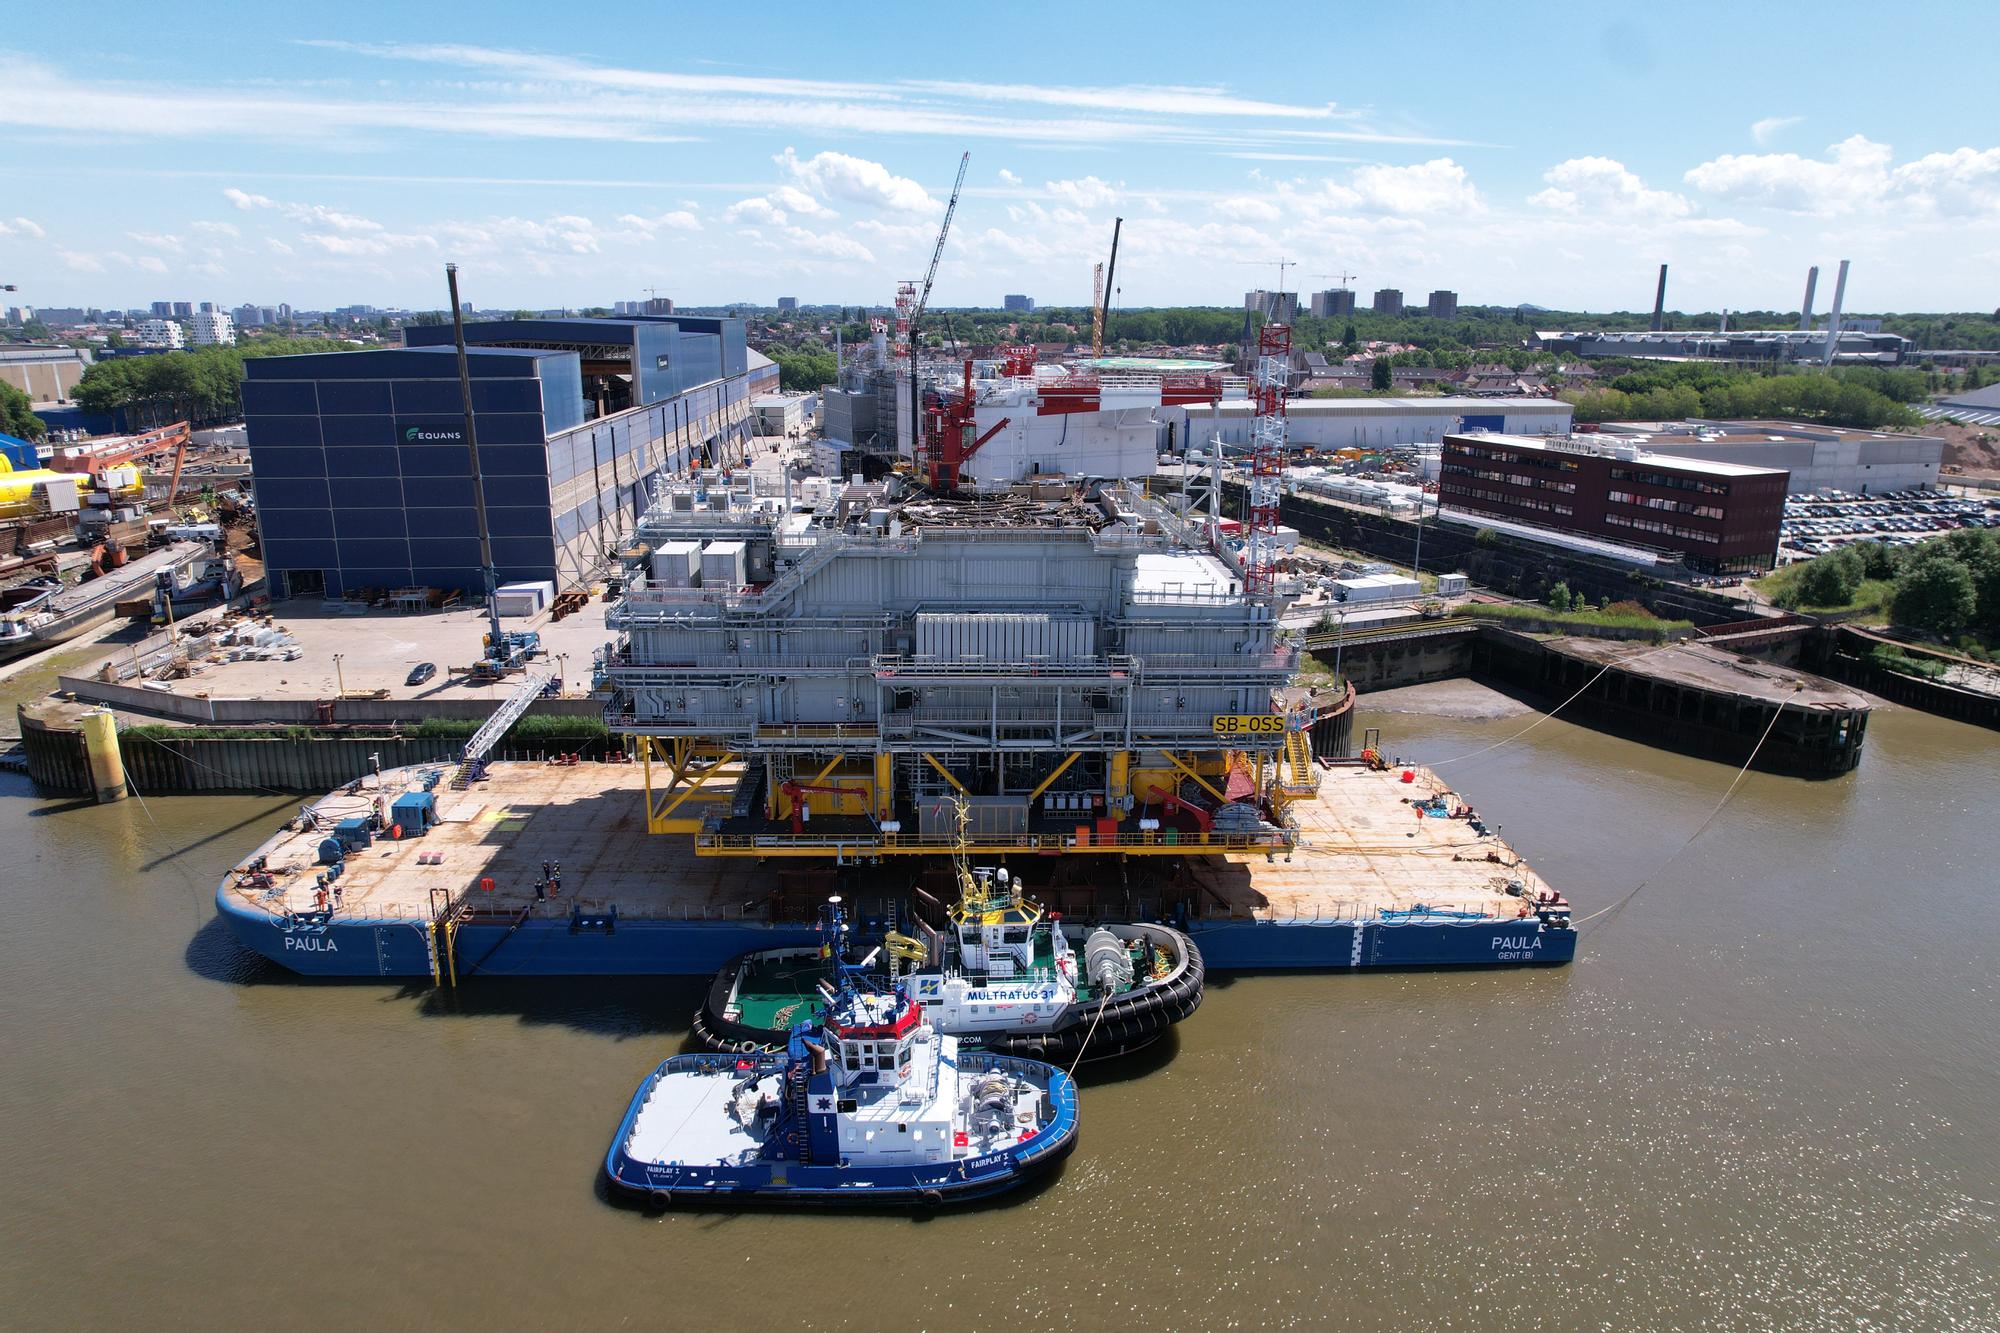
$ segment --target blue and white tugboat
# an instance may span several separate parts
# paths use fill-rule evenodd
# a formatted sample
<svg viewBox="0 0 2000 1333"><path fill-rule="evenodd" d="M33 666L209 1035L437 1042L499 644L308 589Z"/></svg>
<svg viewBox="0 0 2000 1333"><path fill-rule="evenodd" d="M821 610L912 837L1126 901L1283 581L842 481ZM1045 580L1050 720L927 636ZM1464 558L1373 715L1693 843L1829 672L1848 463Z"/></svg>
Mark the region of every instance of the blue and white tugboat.
<svg viewBox="0 0 2000 1333"><path fill-rule="evenodd" d="M637 1090L607 1155L606 1170L612 1186L663 1207L677 1201L717 1200L816 1205L938 1205L1011 1189L1059 1162L1074 1146L1080 1118L1076 1085L1063 1070L1037 1061L961 1049L957 1039L931 1028L903 986L864 990L845 973L820 1025L799 1024L783 1053L681 1055L664 1061Z"/></svg>

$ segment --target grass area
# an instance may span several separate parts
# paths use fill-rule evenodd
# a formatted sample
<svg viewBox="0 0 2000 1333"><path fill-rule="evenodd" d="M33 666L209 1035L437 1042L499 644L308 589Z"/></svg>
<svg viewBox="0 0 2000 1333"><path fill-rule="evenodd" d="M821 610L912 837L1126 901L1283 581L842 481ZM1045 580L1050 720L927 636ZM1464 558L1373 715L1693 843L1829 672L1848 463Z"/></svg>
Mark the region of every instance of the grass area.
<svg viewBox="0 0 2000 1333"><path fill-rule="evenodd" d="M1911 656L1893 647L1881 644L1872 651L1869 659L1872 665L1891 671L1915 677L1934 680L1942 678L1948 669L1947 664L1935 658Z"/></svg>
<svg viewBox="0 0 2000 1333"><path fill-rule="evenodd" d="M1647 613L1598 610L1557 612L1546 606L1529 604L1498 604L1472 603L1458 607L1457 613L1496 620L1550 624L1567 633L1590 635L1594 630L1611 629L1646 632L1656 639L1664 639L1668 634L1692 628L1692 622L1685 620L1664 620Z"/></svg>
<svg viewBox="0 0 2000 1333"><path fill-rule="evenodd" d="M1888 579L1866 579L1860 583L1852 599L1845 603L1823 606L1800 602L1797 609L1831 614L1855 612L1863 613L1863 618L1886 620L1893 591L1893 581ZM1775 605L1782 605L1792 600L1792 595L1810 562L1800 561L1779 569L1754 582L1752 586L1763 599Z"/></svg>

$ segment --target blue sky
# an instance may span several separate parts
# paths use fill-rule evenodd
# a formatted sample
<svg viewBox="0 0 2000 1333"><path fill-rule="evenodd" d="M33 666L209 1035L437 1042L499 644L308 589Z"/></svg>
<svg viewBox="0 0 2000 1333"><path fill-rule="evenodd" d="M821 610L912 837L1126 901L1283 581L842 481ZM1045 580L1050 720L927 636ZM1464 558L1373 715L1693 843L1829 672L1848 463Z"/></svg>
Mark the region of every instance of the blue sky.
<svg viewBox="0 0 2000 1333"><path fill-rule="evenodd" d="M138 4L21 7L0 32L0 274L26 304L135 306L157 299L440 306L443 262L458 260L468 298L482 305L585 305L660 293L692 305L733 300L887 303L897 280L921 273L962 150L972 162L934 301L992 306L1011 291L1051 304L1083 302L1117 214L1126 218L1118 271L1121 304L1238 303L1245 288L1277 285L1281 257L1293 290L1337 285L1455 288L1465 301L1605 309L1646 306L1658 262L1673 263L1670 304L1684 308L1795 306L1808 263L1824 267L1852 258L1851 310L1990 309L2000 305L2000 114L1963 55L2000 37L2000 6L1848 4L1141 6L840 5L370 4Z"/></svg>

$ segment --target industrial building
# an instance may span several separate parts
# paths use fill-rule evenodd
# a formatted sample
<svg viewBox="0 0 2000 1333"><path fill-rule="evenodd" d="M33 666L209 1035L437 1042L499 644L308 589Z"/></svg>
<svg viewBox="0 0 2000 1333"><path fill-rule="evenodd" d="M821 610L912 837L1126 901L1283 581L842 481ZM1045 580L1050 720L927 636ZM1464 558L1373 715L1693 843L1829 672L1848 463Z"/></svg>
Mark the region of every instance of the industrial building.
<svg viewBox="0 0 2000 1333"><path fill-rule="evenodd" d="M655 481L702 460L719 461L740 448L751 427L744 330L740 319L636 318L485 322L466 326L476 432L495 563L502 581L578 583L606 564L616 543L644 511ZM246 364L243 398L266 563L276 596L351 595L365 589L420 587L476 592L483 586L472 481L451 328L410 327L408 348L253 359Z"/></svg>
<svg viewBox="0 0 2000 1333"><path fill-rule="evenodd" d="M780 393L755 396L751 399L758 434L765 436L785 436L803 429L818 407L818 395L801 393Z"/></svg>
<svg viewBox="0 0 2000 1333"><path fill-rule="evenodd" d="M1375 313L1393 315L1400 315L1404 313L1404 294L1398 289L1379 289L1374 293L1372 307Z"/></svg>
<svg viewBox="0 0 2000 1333"><path fill-rule="evenodd" d="M1242 566L1169 507L1128 485L1038 499L898 501L890 488L820 484L794 498L757 494L746 476L729 486L666 493L636 531L649 560L635 567L611 623L622 637L595 665L612 729L637 736L650 767L648 828L696 834L698 851L784 855L789 841L823 845L831 835L852 855L876 855L889 844L949 846L957 831L951 800L965 798L975 840L1057 834L1078 852L1122 852L1167 812L1191 808L1203 828L1287 743L1284 729L1263 724L1296 664L1296 649L1278 640L1278 603L1250 593ZM727 803L699 799L706 776L738 761L748 766Z"/></svg>
<svg viewBox="0 0 2000 1333"><path fill-rule="evenodd" d="M1638 359L1709 360L1762 363L1821 363L1825 358L1827 335L1824 330L1688 331L1679 332L1538 330L1535 335L1540 348L1562 355L1585 358L1622 357ZM1913 344L1899 335L1843 329L1837 336L1832 364L1901 365L1907 358Z"/></svg>
<svg viewBox="0 0 2000 1333"><path fill-rule="evenodd" d="M9 344L0 347L0 383L10 384L25 393L33 403L64 401L92 362L91 353L85 349Z"/></svg>
<svg viewBox="0 0 2000 1333"><path fill-rule="evenodd" d="M1008 294L1003 297L1003 307L1004 311L1030 313L1035 310L1035 302L1031 296L1024 294Z"/></svg>
<svg viewBox="0 0 2000 1333"><path fill-rule="evenodd" d="M1506 434L1531 436L1569 433L1573 419L1573 406L1559 399L1537 398L1480 399L1439 397L1435 398L1343 398L1294 400L1287 404L1288 438L1291 449L1381 448L1441 442L1448 433L1487 429ZM1171 443L1163 437L1162 447L1200 449L1218 439L1226 446L1246 448L1253 426L1253 405L1248 399L1224 399L1218 402L1193 403L1163 410L1159 415L1171 433Z"/></svg>
<svg viewBox="0 0 2000 1333"><path fill-rule="evenodd" d="M1487 434L1446 435L1441 456L1440 507L1590 538L1674 553L1691 569L1717 573L1761 572L1774 566L1788 478L1783 470L1648 453L1634 443L1588 436L1532 438Z"/></svg>
<svg viewBox="0 0 2000 1333"><path fill-rule="evenodd" d="M1629 441L1656 455L1787 470L1791 494L1807 494L1835 490L1865 495L1937 486L1944 448L1942 438L1780 421L1691 420L1680 422L1608 422L1597 428L1605 437Z"/></svg>

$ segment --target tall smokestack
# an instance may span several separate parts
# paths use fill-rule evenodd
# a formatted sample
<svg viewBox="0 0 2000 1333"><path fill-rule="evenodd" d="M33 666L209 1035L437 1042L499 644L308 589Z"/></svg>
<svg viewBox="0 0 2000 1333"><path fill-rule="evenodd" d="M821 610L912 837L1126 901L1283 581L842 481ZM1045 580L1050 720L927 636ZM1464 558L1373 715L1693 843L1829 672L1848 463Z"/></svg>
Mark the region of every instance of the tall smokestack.
<svg viewBox="0 0 2000 1333"><path fill-rule="evenodd" d="M1823 363L1829 366L1834 362L1840 330L1845 288L1850 261L1843 259L1838 270L1834 297L1830 313Z"/></svg>
<svg viewBox="0 0 2000 1333"><path fill-rule="evenodd" d="M1663 325L1664 303L1668 269L1668 265L1664 263L1660 266L1656 298L1650 327L1653 332L1661 332Z"/></svg>
<svg viewBox="0 0 2000 1333"><path fill-rule="evenodd" d="M1801 331L1810 331L1813 305L1819 269L1817 265L1809 268L1798 328Z"/></svg>

